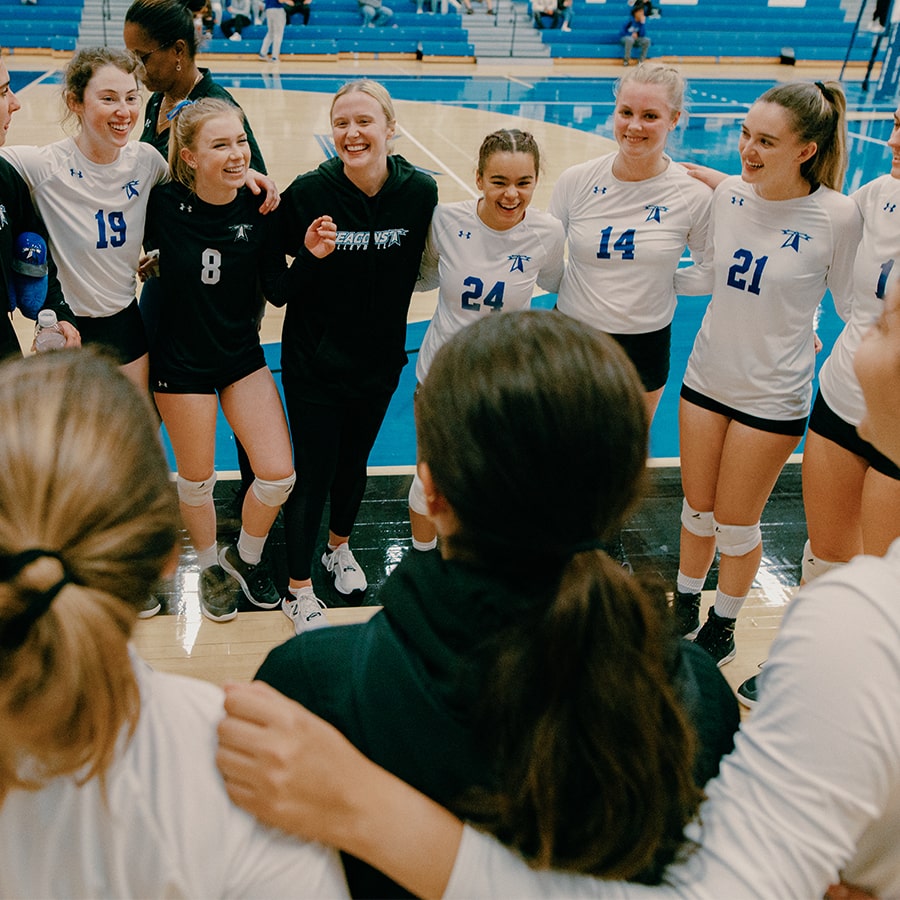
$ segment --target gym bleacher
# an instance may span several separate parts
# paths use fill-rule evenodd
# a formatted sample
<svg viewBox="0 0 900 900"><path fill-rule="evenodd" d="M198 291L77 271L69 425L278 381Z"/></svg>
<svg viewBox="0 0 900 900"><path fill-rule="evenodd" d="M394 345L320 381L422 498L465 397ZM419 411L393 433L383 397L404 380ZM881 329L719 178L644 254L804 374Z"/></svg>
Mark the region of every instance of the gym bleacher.
<svg viewBox="0 0 900 900"><path fill-rule="evenodd" d="M861 29L854 39L855 20L848 20L839 0L806 0L805 6L769 6L767 0L698 0L693 4L658 2L662 16L648 20L651 58L674 62L807 62L842 61L849 52L850 63L867 63L876 37ZM475 50L459 12L417 15L414 0L387 0L394 13L391 26L362 28L356 0L317 0L308 26L293 24L286 27L281 56L286 59L329 60L383 58L434 60L475 60ZM75 50L84 0L39 0L35 3L0 0L0 45L14 52L47 52L64 56ZM539 32L554 61L619 61L623 54L618 35L629 14L625 0L594 2L574 0L572 30L546 29ZM219 29L201 45L202 56L214 58L251 57L259 52L266 26L256 25L245 27L241 41L228 41Z"/></svg>

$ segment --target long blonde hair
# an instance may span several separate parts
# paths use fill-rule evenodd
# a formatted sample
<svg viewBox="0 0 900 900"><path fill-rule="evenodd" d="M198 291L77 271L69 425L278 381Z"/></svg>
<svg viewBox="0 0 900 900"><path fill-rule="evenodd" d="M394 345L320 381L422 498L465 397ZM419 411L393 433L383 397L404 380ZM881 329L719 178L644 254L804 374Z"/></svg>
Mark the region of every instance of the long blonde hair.
<svg viewBox="0 0 900 900"><path fill-rule="evenodd" d="M0 365L0 451L0 685L0 797L13 788L37 789L54 777L74 774L80 782L102 775L112 761L123 725L131 734L139 718L139 696L127 645L139 609L136 604L147 597L174 547L178 529L177 502L148 403L109 359L87 349L49 353Z"/></svg>

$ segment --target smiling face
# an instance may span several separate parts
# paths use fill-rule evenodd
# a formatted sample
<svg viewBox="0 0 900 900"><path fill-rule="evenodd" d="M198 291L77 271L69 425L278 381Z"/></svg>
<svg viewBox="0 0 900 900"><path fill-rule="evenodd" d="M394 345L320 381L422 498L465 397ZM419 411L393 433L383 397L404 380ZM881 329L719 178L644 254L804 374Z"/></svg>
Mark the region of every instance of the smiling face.
<svg viewBox="0 0 900 900"><path fill-rule="evenodd" d="M854 356L853 365L864 395L866 406L865 414L857 430L862 437L895 462L900 464L900 412L897 405L897 398L900 393L900 282L895 281L886 296L884 310L878 321L864 337Z"/></svg>
<svg viewBox="0 0 900 900"><path fill-rule="evenodd" d="M10 75L4 62L0 59L0 146L5 142L13 113L22 108L10 86Z"/></svg>
<svg viewBox="0 0 900 900"><path fill-rule="evenodd" d="M120 151L127 143L140 113L141 99L135 75L126 73L112 65L104 65L95 72L85 88L83 100L79 102L71 93L66 96L69 109L79 118L81 130L76 139L79 148L90 159L99 163L110 163L117 159Z"/></svg>
<svg viewBox="0 0 900 900"><path fill-rule="evenodd" d="M802 141L793 130L789 113L777 103L757 102L750 109L742 126L739 144L743 180L753 185L762 198L775 200L807 194L809 186L800 173L800 166L815 154L817 147L815 143Z"/></svg>
<svg viewBox="0 0 900 900"><path fill-rule="evenodd" d="M660 84L649 84L630 81L622 84L617 95L614 116L614 135L622 154L629 162L658 161L663 154L668 136L676 126L681 112L671 110L666 87Z"/></svg>
<svg viewBox="0 0 900 900"><path fill-rule="evenodd" d="M337 154L343 163L345 172L352 179L373 177L387 169L388 143L394 134L394 123L388 121L381 104L372 96L362 91L352 91L339 96L332 107L332 122L333 140Z"/></svg>
<svg viewBox="0 0 900 900"><path fill-rule="evenodd" d="M476 176L476 185L484 194L478 205L478 215L488 227L501 231L511 228L523 220L537 184L534 158L530 153L498 151L492 154L485 163L482 172Z"/></svg>
<svg viewBox="0 0 900 900"><path fill-rule="evenodd" d="M244 183L250 162L250 150L245 129L239 116L226 113L208 118L198 129L193 147L180 149L182 157L194 171L194 191L202 199L212 203L229 202Z"/></svg>

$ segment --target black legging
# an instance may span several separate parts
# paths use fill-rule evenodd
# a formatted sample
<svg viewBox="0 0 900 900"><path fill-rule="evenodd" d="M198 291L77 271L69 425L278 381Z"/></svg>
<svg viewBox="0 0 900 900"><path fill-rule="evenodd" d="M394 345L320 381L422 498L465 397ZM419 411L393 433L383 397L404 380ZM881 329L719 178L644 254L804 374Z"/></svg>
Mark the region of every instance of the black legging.
<svg viewBox="0 0 900 900"><path fill-rule="evenodd" d="M391 394L361 399L338 401L327 404L312 403L294 396L285 384L285 398L294 452L294 462L298 480L283 510L289 574L292 579L305 580L311 577L312 556L315 549L326 499L330 498L329 530L340 536L350 536L365 490L368 458L391 399Z"/></svg>

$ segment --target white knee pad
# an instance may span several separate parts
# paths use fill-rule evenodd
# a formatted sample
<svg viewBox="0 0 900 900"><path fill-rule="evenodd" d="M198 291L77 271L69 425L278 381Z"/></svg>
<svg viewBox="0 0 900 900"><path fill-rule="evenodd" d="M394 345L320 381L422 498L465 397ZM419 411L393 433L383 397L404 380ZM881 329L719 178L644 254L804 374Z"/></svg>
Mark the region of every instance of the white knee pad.
<svg viewBox="0 0 900 900"><path fill-rule="evenodd" d="M682 507L681 520L682 524L687 531L699 537L712 537L715 533L715 527L712 511L706 512L700 512L692 508L685 499Z"/></svg>
<svg viewBox="0 0 900 900"><path fill-rule="evenodd" d="M417 473L415 474L409 492L409 507L415 512L424 516L428 516L428 507L423 484Z"/></svg>
<svg viewBox="0 0 900 900"><path fill-rule="evenodd" d="M845 562L832 562L821 559L815 556L811 549L811 544L808 539L804 545L802 564L802 582L807 583L831 570L846 564Z"/></svg>
<svg viewBox="0 0 900 900"><path fill-rule="evenodd" d="M184 479L179 473L176 480L177 493L181 502L190 507L200 507L213 500L213 492L217 477L215 470L211 477L202 481L195 482Z"/></svg>
<svg viewBox="0 0 900 900"><path fill-rule="evenodd" d="M280 507L286 501L292 490L296 480L296 474L293 470L290 475L282 479L276 480L266 480L256 477L251 485L251 489L258 500L264 505L270 507Z"/></svg>
<svg viewBox="0 0 900 900"><path fill-rule="evenodd" d="M759 521L752 525L730 525L714 522L716 545L720 553L730 556L742 556L754 549L761 543L761 530Z"/></svg>

